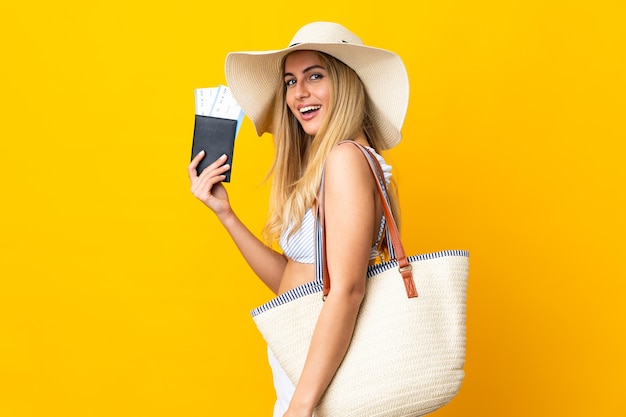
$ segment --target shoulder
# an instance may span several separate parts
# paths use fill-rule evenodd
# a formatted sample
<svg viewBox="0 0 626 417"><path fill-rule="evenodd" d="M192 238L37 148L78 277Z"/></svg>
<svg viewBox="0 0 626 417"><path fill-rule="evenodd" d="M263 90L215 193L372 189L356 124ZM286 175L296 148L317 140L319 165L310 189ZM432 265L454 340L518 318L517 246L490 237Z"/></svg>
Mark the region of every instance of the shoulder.
<svg viewBox="0 0 626 417"><path fill-rule="evenodd" d="M333 183L356 183L354 182L368 183L372 182L372 177L368 162L365 156L359 148L350 144L340 144L332 149L326 161L325 172L326 180Z"/></svg>
<svg viewBox="0 0 626 417"><path fill-rule="evenodd" d="M341 143L332 149L326 161L326 167L331 169L339 167L351 167L349 168L367 167L368 165L365 155L362 152L358 147L346 142L347 143Z"/></svg>

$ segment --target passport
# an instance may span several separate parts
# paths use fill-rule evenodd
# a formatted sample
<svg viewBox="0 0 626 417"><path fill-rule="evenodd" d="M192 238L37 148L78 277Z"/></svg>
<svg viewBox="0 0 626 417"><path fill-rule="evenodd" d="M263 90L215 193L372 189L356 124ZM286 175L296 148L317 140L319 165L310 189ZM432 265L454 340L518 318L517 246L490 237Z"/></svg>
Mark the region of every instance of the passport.
<svg viewBox="0 0 626 417"><path fill-rule="evenodd" d="M224 182L230 182L233 163L234 142L239 130L244 114L227 87L222 85L218 87L195 89L195 102L196 110L191 159L195 157L200 151L205 150L205 155L197 167L198 176L208 166L225 153L228 157L226 163L231 164L231 169L224 174L226 177Z"/></svg>
<svg viewBox="0 0 626 417"><path fill-rule="evenodd" d="M224 182L230 182L231 174L233 163L234 143L236 134L237 120L218 118L209 116L195 115L195 119L191 160L201 151L204 150L206 154L197 167L198 176L208 166L225 153L228 157L226 163L230 164L231 168L226 172Z"/></svg>

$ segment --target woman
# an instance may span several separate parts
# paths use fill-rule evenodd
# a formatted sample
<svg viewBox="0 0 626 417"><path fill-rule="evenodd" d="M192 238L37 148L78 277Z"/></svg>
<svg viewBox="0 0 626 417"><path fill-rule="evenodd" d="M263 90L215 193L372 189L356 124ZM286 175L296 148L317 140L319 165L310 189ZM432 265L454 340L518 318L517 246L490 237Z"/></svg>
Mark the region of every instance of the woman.
<svg viewBox="0 0 626 417"><path fill-rule="evenodd" d="M255 273L278 296L315 279L314 216L312 209L316 203L321 180L324 175L327 263L332 285L317 322L303 370L297 386L293 386L270 351L269 355L277 394L274 416L295 417L310 417L332 379L348 349L365 289L367 265L381 255L384 219L374 177L363 154L355 146L337 146L343 141L354 141L373 150L384 168L386 180L390 178L390 168L378 153L398 143L408 101L408 79L402 60L392 52L363 45L361 40L341 25L327 22L315 22L302 27L285 49L275 51L230 53L226 61L226 75L229 87L246 114L253 122L259 135L268 132L273 133L276 149L270 198L270 215L264 231L266 243L260 240L239 220L230 206L225 188L221 183L229 166L225 157L218 159L197 176L196 167L204 155L198 155L189 166L192 193L216 214ZM282 253L272 250L271 243L279 240Z"/></svg>

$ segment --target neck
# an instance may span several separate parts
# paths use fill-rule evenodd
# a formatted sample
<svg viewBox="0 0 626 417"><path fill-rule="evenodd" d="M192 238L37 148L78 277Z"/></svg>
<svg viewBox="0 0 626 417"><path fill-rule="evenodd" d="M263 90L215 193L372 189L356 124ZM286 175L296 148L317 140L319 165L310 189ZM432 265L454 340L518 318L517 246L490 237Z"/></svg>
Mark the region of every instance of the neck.
<svg viewBox="0 0 626 417"><path fill-rule="evenodd" d="M370 146L368 141L362 129L355 137L353 140L358 143L364 146Z"/></svg>

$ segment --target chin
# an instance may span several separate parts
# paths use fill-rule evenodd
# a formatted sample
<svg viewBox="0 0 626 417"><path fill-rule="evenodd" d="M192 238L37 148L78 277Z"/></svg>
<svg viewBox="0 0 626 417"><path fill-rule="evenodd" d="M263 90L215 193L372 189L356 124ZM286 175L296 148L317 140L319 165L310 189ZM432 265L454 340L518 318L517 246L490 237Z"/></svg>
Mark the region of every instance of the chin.
<svg viewBox="0 0 626 417"><path fill-rule="evenodd" d="M302 126L305 133L311 136L315 136L319 130L319 126L306 126L308 127Z"/></svg>

